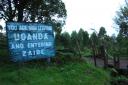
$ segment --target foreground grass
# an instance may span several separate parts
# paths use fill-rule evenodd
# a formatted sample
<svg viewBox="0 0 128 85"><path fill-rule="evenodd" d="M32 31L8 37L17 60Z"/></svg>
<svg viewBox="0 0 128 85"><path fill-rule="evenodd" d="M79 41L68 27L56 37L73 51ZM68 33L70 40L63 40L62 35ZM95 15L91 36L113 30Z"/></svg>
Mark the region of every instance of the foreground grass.
<svg viewBox="0 0 128 85"><path fill-rule="evenodd" d="M49 66L44 65L35 63L31 64L23 65L20 67L19 67L15 64L0 64L0 85L108 85L109 79L109 74L102 70L103 69L96 68L93 66L89 64L83 62L79 63L78 62L76 63L68 63L62 66L53 65Z"/></svg>
<svg viewBox="0 0 128 85"><path fill-rule="evenodd" d="M6 49L0 49L0 58L3 57L7 57L8 55L8 50Z"/></svg>

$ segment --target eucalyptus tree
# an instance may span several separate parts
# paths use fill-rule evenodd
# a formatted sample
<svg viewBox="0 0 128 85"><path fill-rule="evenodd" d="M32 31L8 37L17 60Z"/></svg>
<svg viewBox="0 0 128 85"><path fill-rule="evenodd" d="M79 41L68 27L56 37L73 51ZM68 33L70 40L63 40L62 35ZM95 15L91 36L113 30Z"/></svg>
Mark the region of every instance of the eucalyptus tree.
<svg viewBox="0 0 128 85"><path fill-rule="evenodd" d="M127 47L128 43L128 4L126 0L125 2L127 3L122 6L121 7L117 12L117 15L116 15L114 20L118 27L119 33L117 37L117 41L119 52L118 50L119 55L123 56L123 55L127 56L128 54L128 45Z"/></svg>
<svg viewBox="0 0 128 85"><path fill-rule="evenodd" d="M128 5L126 1L126 3L123 7L122 5L121 8L117 11L117 15L116 15L114 20L117 25L118 25L119 33L126 37L128 37Z"/></svg>
<svg viewBox="0 0 128 85"><path fill-rule="evenodd" d="M84 47L84 42L83 44L84 40L84 30L81 28L78 33L78 39L77 39L80 46L80 49L83 49Z"/></svg>
<svg viewBox="0 0 128 85"><path fill-rule="evenodd" d="M72 49L77 53L75 54L79 54L79 58L81 58L82 57L81 52L80 40L79 42L80 38L79 40L79 35L76 31L72 31L71 36L71 43Z"/></svg>
<svg viewBox="0 0 128 85"><path fill-rule="evenodd" d="M98 37L96 33L97 32L93 32L90 37L91 44L93 55L95 67L97 64L96 63L96 59L97 49L98 41Z"/></svg>
<svg viewBox="0 0 128 85"><path fill-rule="evenodd" d="M77 48L78 36L76 31L72 31L71 36L71 45L73 49L76 49Z"/></svg>
<svg viewBox="0 0 128 85"><path fill-rule="evenodd" d="M100 38L104 37L106 35L106 31L104 27L101 27L99 31L98 36Z"/></svg>
<svg viewBox="0 0 128 85"><path fill-rule="evenodd" d="M61 42L65 48L70 48L71 46L71 41L70 34L67 32L65 32L61 34Z"/></svg>
<svg viewBox="0 0 128 85"><path fill-rule="evenodd" d="M84 31L83 37L83 41L84 47L89 47L89 41L90 41L88 32L86 31Z"/></svg>

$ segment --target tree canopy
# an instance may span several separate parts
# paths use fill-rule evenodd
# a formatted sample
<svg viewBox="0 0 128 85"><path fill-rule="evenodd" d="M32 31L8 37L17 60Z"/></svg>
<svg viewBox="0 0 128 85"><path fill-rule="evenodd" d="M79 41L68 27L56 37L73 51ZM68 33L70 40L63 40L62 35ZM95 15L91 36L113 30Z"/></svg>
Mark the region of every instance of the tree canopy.
<svg viewBox="0 0 128 85"><path fill-rule="evenodd" d="M114 22L115 20L115 22L119 27L119 33L116 39L117 47L116 45L117 48L115 49L118 49L118 53L117 51L118 55L120 54L126 56L127 56L128 52L128 45L127 47L128 43L128 3L125 1L126 4L123 6L121 6L121 7L117 13L117 17L116 15Z"/></svg>
<svg viewBox="0 0 128 85"><path fill-rule="evenodd" d="M61 1L63 0L0 0L0 19L4 19L6 21L16 21L33 22L50 23L56 27L56 26L59 27L63 26L65 23L65 21L67 14L65 7L65 4Z"/></svg>
<svg viewBox="0 0 128 85"><path fill-rule="evenodd" d="M71 43L71 39L69 33L67 32L65 32L61 34L61 36L62 40L61 38L62 42L60 42L64 45L63 46L67 47L65 48L70 48Z"/></svg>
<svg viewBox="0 0 128 85"><path fill-rule="evenodd" d="M119 33L125 36L128 36L128 5L126 1L126 4L119 9L119 11L117 11L117 15L114 20L115 22L119 27Z"/></svg>
<svg viewBox="0 0 128 85"><path fill-rule="evenodd" d="M106 35L106 31L104 27L101 27L99 31L98 36L100 38L104 37Z"/></svg>

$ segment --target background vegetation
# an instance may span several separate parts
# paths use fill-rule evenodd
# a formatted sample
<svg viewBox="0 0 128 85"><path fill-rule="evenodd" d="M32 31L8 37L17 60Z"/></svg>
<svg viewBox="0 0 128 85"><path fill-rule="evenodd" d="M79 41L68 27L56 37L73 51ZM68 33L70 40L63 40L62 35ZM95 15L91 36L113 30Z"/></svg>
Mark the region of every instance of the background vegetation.
<svg viewBox="0 0 128 85"><path fill-rule="evenodd" d="M6 21L15 21L34 22L47 23L52 25L54 29L55 33L56 55L52 60L52 61L51 65L47 65L43 60L35 60L28 62L20 64L11 62L9 61L9 57L7 41L6 34L2 33L3 28L4 27L0 26L0 77L0 84L3 85L43 85L41 84L48 85L52 85L50 84L57 85L108 85L110 84L110 80L111 78L109 72L104 70L100 68L97 68L92 65L83 59L82 61L83 56L84 57L92 57L95 52L95 56L103 57L99 55L101 54L100 48L103 44L105 46L106 54L109 58L117 57L124 58L124 57L128 59L128 5L127 3L118 10L117 15L114 20L117 25L117 29L119 30L119 34L117 36L113 34L112 36L108 36L106 31L104 27L100 28L99 32L96 32L94 27L93 29L92 27L93 33L91 34L81 28L78 32L74 31L70 34L67 32L60 32L62 31L62 27L65 23L65 21L67 14L64 3L60 0L32 0L34 1L28 0L1 0L0 7L0 19L4 19ZM115 78L112 80L124 79L124 77L117 77L119 78Z"/></svg>

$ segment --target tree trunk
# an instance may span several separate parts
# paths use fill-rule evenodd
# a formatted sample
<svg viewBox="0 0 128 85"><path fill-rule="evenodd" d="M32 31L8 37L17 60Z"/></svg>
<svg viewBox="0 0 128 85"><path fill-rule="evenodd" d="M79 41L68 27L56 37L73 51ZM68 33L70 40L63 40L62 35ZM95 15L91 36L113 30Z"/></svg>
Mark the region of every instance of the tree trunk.
<svg viewBox="0 0 128 85"><path fill-rule="evenodd" d="M118 69L120 68L120 61L119 57L115 57L114 55L114 67Z"/></svg>
<svg viewBox="0 0 128 85"><path fill-rule="evenodd" d="M8 19L9 17L8 21L13 21L12 10L11 3L12 5L11 0L8 0L9 10L9 14Z"/></svg>
<svg viewBox="0 0 128 85"><path fill-rule="evenodd" d="M93 55L94 61L94 65L97 66L96 59L96 49L94 44L92 44Z"/></svg>
<svg viewBox="0 0 128 85"><path fill-rule="evenodd" d="M19 0L19 4L17 4L18 6L18 22L21 22L23 19L23 5L22 7L23 3L22 5L22 0L21 1Z"/></svg>
<svg viewBox="0 0 128 85"><path fill-rule="evenodd" d="M101 52L101 56L103 57L104 61L104 68L107 68L108 66L108 59L106 55L105 54L105 49L103 44L100 48Z"/></svg>
<svg viewBox="0 0 128 85"><path fill-rule="evenodd" d="M79 54L81 60L81 57L82 59L81 52L80 46L78 40L79 39L76 39L76 42Z"/></svg>
<svg viewBox="0 0 128 85"><path fill-rule="evenodd" d="M21 22L23 19L23 8L19 6L18 9L18 22Z"/></svg>

